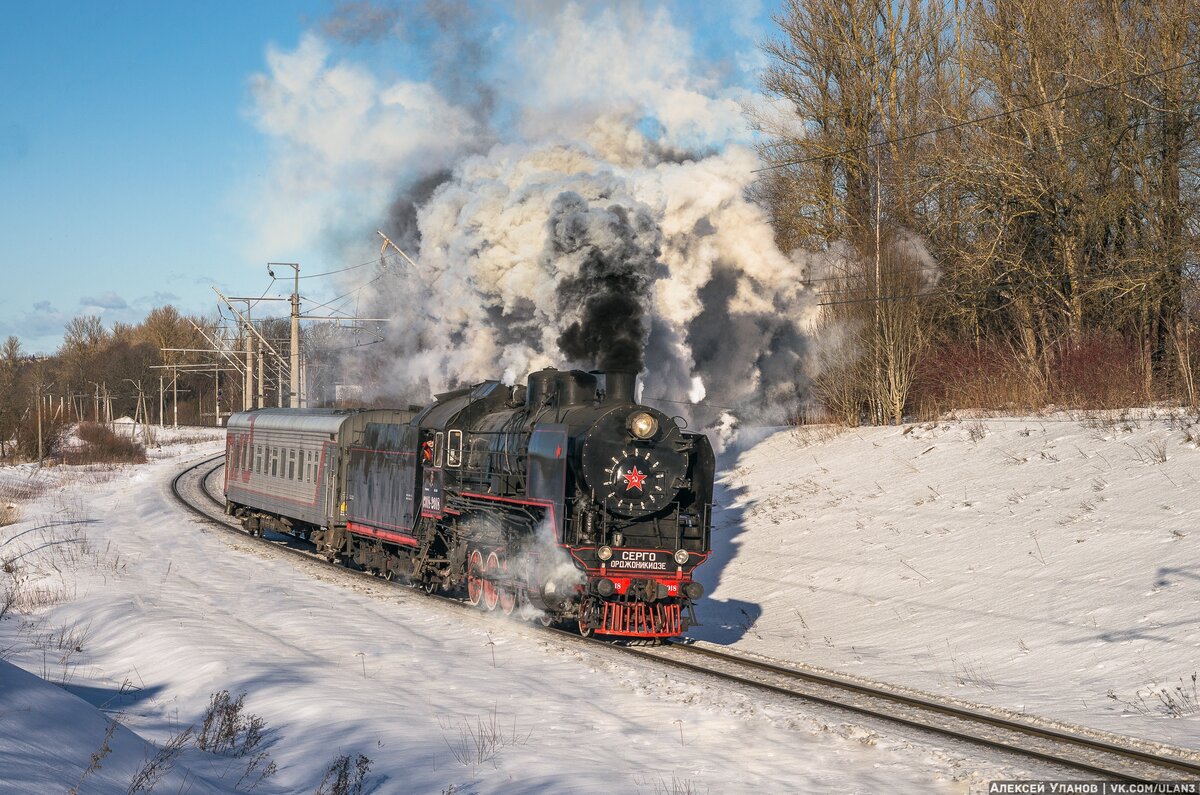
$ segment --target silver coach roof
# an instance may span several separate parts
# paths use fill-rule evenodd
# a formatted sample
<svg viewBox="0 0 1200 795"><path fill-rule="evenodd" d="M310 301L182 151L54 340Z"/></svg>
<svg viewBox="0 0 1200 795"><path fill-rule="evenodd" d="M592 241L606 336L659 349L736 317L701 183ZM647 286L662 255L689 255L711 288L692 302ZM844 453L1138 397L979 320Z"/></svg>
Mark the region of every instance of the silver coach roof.
<svg viewBox="0 0 1200 795"><path fill-rule="evenodd" d="M230 416L226 427L231 430L250 430L252 421L255 430L279 430L315 433L337 433L345 421L366 411L361 409L341 409L319 408L298 409L282 408L265 408L249 411L237 412Z"/></svg>

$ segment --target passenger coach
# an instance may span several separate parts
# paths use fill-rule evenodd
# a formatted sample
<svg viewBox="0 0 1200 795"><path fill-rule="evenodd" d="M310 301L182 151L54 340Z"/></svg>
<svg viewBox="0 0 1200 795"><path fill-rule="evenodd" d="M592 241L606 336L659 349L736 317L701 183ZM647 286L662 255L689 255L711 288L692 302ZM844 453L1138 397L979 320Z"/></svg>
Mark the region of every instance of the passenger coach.
<svg viewBox="0 0 1200 795"><path fill-rule="evenodd" d="M346 486L348 449L362 440L368 423L409 423L415 412L397 410L293 409L280 408L239 412L230 417L227 428L226 473L226 512L241 519L248 532L260 535L266 530L298 534L317 543L320 548L340 538L346 530L346 506L342 501Z"/></svg>

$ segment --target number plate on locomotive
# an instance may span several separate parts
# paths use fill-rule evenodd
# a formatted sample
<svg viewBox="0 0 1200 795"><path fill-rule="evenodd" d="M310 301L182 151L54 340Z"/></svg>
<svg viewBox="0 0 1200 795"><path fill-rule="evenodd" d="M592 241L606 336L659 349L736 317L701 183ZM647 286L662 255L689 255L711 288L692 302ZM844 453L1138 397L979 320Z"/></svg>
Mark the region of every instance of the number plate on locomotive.
<svg viewBox="0 0 1200 795"><path fill-rule="evenodd" d="M613 549L613 556L606 564L609 569L655 571L665 571L674 570L676 565L671 554L666 552Z"/></svg>

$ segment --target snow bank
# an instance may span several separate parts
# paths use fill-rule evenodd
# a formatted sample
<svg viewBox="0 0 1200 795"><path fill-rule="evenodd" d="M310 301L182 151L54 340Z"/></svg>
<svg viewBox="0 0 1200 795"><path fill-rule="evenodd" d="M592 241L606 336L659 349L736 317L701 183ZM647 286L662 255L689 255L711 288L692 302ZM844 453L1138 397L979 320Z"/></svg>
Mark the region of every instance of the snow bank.
<svg viewBox="0 0 1200 795"><path fill-rule="evenodd" d="M8 792L39 793L66 792L78 787L80 792L125 792L138 774L151 765L158 754L158 749L85 700L0 659L0 784L0 790ZM177 761L153 780L160 791L203 793L224 791L205 781L183 763Z"/></svg>
<svg viewBox="0 0 1200 795"><path fill-rule="evenodd" d="M1200 489L1200 421L1194 416L1146 411L1136 413L965 420L889 428L836 429L813 427L779 431L727 462L719 490L714 558L700 570L711 598L702 603L699 637L749 651L1137 737L1200 748L1200 715L1195 676L1200 666Z"/></svg>

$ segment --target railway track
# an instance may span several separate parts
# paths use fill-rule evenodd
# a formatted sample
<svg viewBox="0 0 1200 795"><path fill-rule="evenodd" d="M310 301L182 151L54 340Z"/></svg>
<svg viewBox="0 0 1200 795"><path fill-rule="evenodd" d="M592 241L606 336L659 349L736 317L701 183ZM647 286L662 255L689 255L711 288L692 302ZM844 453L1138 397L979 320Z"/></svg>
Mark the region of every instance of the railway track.
<svg viewBox="0 0 1200 795"><path fill-rule="evenodd" d="M656 648L633 648L632 652L692 673L709 675L748 686L906 725L947 737L1061 765L1086 773L1091 778L1130 782L1195 780L1200 777L1200 754L1181 749L1159 746L1142 748L1078 728L1073 730L995 715L981 709L970 709L928 697L905 694L878 684L867 684L720 651L693 642Z"/></svg>
<svg viewBox="0 0 1200 795"><path fill-rule="evenodd" d="M1200 753L1148 743L1144 747L1080 728L1043 725L968 708L930 697L901 692L878 683L855 682L822 673L732 654L693 641L659 646L618 646L561 631L556 634L566 643L602 644L606 648L703 677L781 696L816 703L962 742L1048 763L1096 779L1126 782L1169 781L1194 781L1200 778ZM171 493L182 506L201 519L241 534L240 523L224 515L223 502L208 487L209 480L223 465L223 457L219 456L198 462L180 471L171 482ZM311 551L268 538L263 540L272 546L317 562L325 560ZM464 602L438 597L441 602L476 611Z"/></svg>

